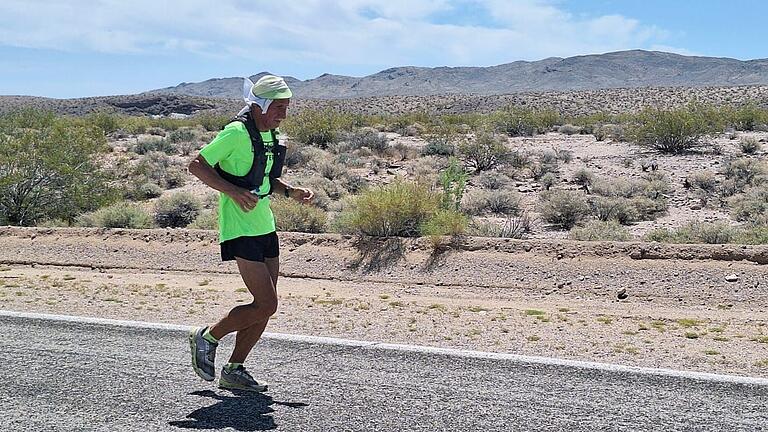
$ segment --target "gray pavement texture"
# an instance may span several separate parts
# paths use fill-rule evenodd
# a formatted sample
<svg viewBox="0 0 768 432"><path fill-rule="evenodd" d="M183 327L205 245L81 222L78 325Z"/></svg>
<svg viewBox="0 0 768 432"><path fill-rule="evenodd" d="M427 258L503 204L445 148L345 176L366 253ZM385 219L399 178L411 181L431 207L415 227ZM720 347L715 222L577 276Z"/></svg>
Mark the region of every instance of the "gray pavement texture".
<svg viewBox="0 0 768 432"><path fill-rule="evenodd" d="M265 339L258 344L247 364L253 375L270 383L270 391L264 394L238 394L219 389L197 378L190 368L186 333L180 331L136 328L0 316L0 369L3 379L0 388L0 431L182 431L186 430L391 431L768 431L768 386L730 383L489 359ZM220 346L218 364L222 365L231 349L231 337Z"/></svg>

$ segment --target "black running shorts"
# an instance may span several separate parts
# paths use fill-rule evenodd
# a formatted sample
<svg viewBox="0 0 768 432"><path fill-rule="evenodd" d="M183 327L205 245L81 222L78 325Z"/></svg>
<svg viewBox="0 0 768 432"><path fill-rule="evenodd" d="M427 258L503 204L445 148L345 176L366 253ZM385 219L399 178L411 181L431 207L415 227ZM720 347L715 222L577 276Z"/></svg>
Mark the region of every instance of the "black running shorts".
<svg viewBox="0 0 768 432"><path fill-rule="evenodd" d="M265 258L277 258L279 255L279 247L278 238L276 232L272 233L258 236L244 236L229 240L220 244L221 248L221 256L223 261L233 260L237 257L251 261L265 262Z"/></svg>

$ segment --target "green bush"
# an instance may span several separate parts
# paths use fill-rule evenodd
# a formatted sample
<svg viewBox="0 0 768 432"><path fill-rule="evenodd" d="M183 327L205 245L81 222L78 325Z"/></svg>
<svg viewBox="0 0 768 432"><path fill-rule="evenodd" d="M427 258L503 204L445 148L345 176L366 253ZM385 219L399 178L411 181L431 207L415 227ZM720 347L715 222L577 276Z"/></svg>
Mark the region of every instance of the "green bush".
<svg viewBox="0 0 768 432"><path fill-rule="evenodd" d="M542 219L547 222L557 227L568 230L586 218L590 212L590 208L584 193L576 191L549 191L542 194L541 210Z"/></svg>
<svg viewBox="0 0 768 432"><path fill-rule="evenodd" d="M101 129L105 135L112 133L118 130L120 126L120 119L118 115L102 111L89 114L85 117L85 121Z"/></svg>
<svg viewBox="0 0 768 432"><path fill-rule="evenodd" d="M441 205L443 209L457 211L459 210L464 193L468 177L469 176L456 158L450 157L448 166L440 173L439 182L442 189Z"/></svg>
<svg viewBox="0 0 768 432"><path fill-rule="evenodd" d="M595 175L590 171L585 168L580 168L574 172L572 179L574 183L583 187L588 188L595 180Z"/></svg>
<svg viewBox="0 0 768 432"><path fill-rule="evenodd" d="M218 222L218 209L203 210L198 216L192 223L187 226L187 228L193 229L214 230L218 230L219 227Z"/></svg>
<svg viewBox="0 0 768 432"><path fill-rule="evenodd" d="M506 161L510 155L510 151L503 140L495 134L484 132L479 132L473 140L465 140L460 143L458 149L461 156L467 165L475 169L477 173L482 171L489 170Z"/></svg>
<svg viewBox="0 0 768 432"><path fill-rule="evenodd" d="M768 124L768 110L762 109L753 104L750 104L728 112L727 113L728 121L729 125L740 131L752 131L756 130L761 126Z"/></svg>
<svg viewBox="0 0 768 432"><path fill-rule="evenodd" d="M582 128L570 124L566 124L561 126L558 128L558 133L559 133L567 135L573 135L578 134L582 132Z"/></svg>
<svg viewBox="0 0 768 432"><path fill-rule="evenodd" d="M469 195L464 207L465 211L469 214L474 215L479 215L487 213L506 215L514 215L519 214L521 207L521 199L518 193L513 191L499 190L488 191L478 190Z"/></svg>
<svg viewBox="0 0 768 432"><path fill-rule="evenodd" d="M173 131L169 134L167 138L169 142L174 144L186 142L196 141L200 139L200 137L197 131L191 128L187 127L183 127Z"/></svg>
<svg viewBox="0 0 768 432"><path fill-rule="evenodd" d="M510 178L504 174L492 172L487 172L478 176L477 180L480 186L486 189L493 190L498 190L503 188L509 184Z"/></svg>
<svg viewBox="0 0 768 432"><path fill-rule="evenodd" d="M533 231L535 222L534 218L527 212L522 212L516 216L508 216L501 225L490 222L473 222L470 226L468 231L470 235L482 237L495 237L521 239L525 239Z"/></svg>
<svg viewBox="0 0 768 432"><path fill-rule="evenodd" d="M202 207L200 200L193 195L187 192L178 192L171 195L159 198L155 205L155 220L158 226L165 228L170 227L174 228L185 227L194 221L201 213Z"/></svg>
<svg viewBox="0 0 768 432"><path fill-rule="evenodd" d="M496 131L513 137L520 136L530 136L550 130L552 127L561 123L560 115L556 112L551 110L543 110L537 111L511 107L506 108L490 115L489 120Z"/></svg>
<svg viewBox="0 0 768 432"><path fill-rule="evenodd" d="M53 114L27 110L0 115L0 214L5 223L32 226L41 220L58 219L73 221L76 216L86 211L92 211L115 199L118 192L109 186L110 174L100 168L98 161L101 154L109 149L102 130L96 127L64 118L56 118Z"/></svg>
<svg viewBox="0 0 768 432"><path fill-rule="evenodd" d="M454 210L448 210L442 209L434 213L430 218L423 222L420 228L420 232L422 236L457 236L462 235L466 232L469 221L467 217L463 214Z"/></svg>
<svg viewBox="0 0 768 432"><path fill-rule="evenodd" d="M615 221L623 225L627 225L640 219L637 208L633 204L631 199L620 197L606 197L598 196L590 199L589 201L592 208L592 212L597 219L602 222Z"/></svg>
<svg viewBox="0 0 768 432"><path fill-rule="evenodd" d="M422 154L427 156L432 155L449 157L455 155L456 151L456 146L455 142L457 141L456 135L448 133L439 133L427 136L426 139L427 143L422 150Z"/></svg>
<svg viewBox="0 0 768 432"><path fill-rule="evenodd" d="M745 193L735 196L728 201L732 209L732 215L736 220L749 222L754 221L764 220L768 221L768 185L750 188Z"/></svg>
<svg viewBox="0 0 768 432"><path fill-rule="evenodd" d="M739 145L741 150L743 154L752 155L758 153L762 148L761 143L755 138L751 137L741 138Z"/></svg>
<svg viewBox="0 0 768 432"><path fill-rule="evenodd" d="M421 225L432 217L440 207L440 195L435 193L428 187L419 183L397 180L391 184L367 190L352 200L348 209L344 210L337 221L340 229L345 232L375 236L400 236L411 237L419 235Z"/></svg>
<svg viewBox="0 0 768 432"><path fill-rule="evenodd" d="M225 126L231 122L232 117L227 115L217 114L209 111L205 111L194 116L189 119L193 123L201 125L206 131L221 131Z"/></svg>
<svg viewBox="0 0 768 432"><path fill-rule="evenodd" d="M723 222L706 223L694 222L688 225L672 230L660 228L651 231L644 237L648 241L653 241L669 243L679 243L694 244L698 243L715 244L723 244L732 242L736 237L736 232L734 228Z"/></svg>
<svg viewBox="0 0 768 432"><path fill-rule="evenodd" d="M765 165L761 160L750 158L739 158L733 159L726 162L723 172L726 178L735 182L737 188L742 189L749 186L757 185L763 182L766 171Z"/></svg>
<svg viewBox="0 0 768 432"><path fill-rule="evenodd" d="M187 176L184 169L179 163L175 162L165 153L152 151L142 156L133 170L132 175L138 184L143 184L148 182L156 184L165 189L183 185L184 181Z"/></svg>
<svg viewBox="0 0 768 432"><path fill-rule="evenodd" d="M139 229L150 228L152 225L152 219L148 212L138 205L125 202L118 202L106 207L102 208L92 212L81 215L77 218L76 225L87 227L116 228L128 228Z"/></svg>
<svg viewBox="0 0 768 432"><path fill-rule="evenodd" d="M629 232L620 224L615 221L590 221L581 227L575 227L570 231L569 236L572 240L589 241L627 241L631 239Z"/></svg>
<svg viewBox="0 0 768 432"><path fill-rule="evenodd" d="M326 213L321 209L312 205L304 204L298 202L292 199L280 198L271 199L271 207L274 214L278 231L317 233L324 232L327 219Z"/></svg>
<svg viewBox="0 0 768 432"><path fill-rule="evenodd" d="M341 135L341 141L335 148L335 153L342 153L351 151L365 147L377 154L382 155L390 149L389 140L384 134L380 133L373 129L369 128L364 128L359 130Z"/></svg>
<svg viewBox="0 0 768 432"><path fill-rule="evenodd" d="M153 152L162 152L167 154L171 154L175 153L175 147L166 139L158 137L141 138L136 144L131 147L131 151L140 155L144 155Z"/></svg>
<svg viewBox="0 0 768 432"><path fill-rule="evenodd" d="M299 114L288 117L283 123L283 129L293 138L304 144L317 146L321 148L325 148L329 145L338 141L342 132L350 130L352 126L352 119L331 109L319 110L304 109Z"/></svg>
<svg viewBox="0 0 768 432"><path fill-rule="evenodd" d="M700 147L704 144L703 139L707 136L712 135L722 130L722 126L716 119L712 111L703 107L692 105L687 107L670 110L648 108L637 115L636 123L629 129L629 135L634 142L640 145L648 147L663 153L680 154Z"/></svg>

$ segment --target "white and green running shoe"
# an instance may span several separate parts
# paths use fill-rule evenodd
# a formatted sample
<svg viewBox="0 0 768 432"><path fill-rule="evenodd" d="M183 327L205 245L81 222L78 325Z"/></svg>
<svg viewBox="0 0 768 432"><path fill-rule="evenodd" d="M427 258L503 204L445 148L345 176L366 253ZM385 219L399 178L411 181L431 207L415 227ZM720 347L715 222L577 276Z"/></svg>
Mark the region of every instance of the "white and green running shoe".
<svg viewBox="0 0 768 432"><path fill-rule="evenodd" d="M192 365L194 370L198 376L207 381L213 381L215 377L215 355L218 344L207 341L203 336L207 328L204 327L193 330L189 335L189 339L192 361Z"/></svg>
<svg viewBox="0 0 768 432"><path fill-rule="evenodd" d="M223 389L252 391L255 392L267 392L268 386L264 384L259 384L246 370L241 364L235 368L231 369L224 367L221 372L221 376L219 380L219 387Z"/></svg>

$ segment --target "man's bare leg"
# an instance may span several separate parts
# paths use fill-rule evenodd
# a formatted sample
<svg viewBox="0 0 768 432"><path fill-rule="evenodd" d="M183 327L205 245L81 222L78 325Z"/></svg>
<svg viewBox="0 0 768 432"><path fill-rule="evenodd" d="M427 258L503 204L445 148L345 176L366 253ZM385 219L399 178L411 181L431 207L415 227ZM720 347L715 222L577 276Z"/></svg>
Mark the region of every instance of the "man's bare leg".
<svg viewBox="0 0 768 432"><path fill-rule="evenodd" d="M266 320L258 322L247 328L237 331L235 347L229 360L229 363L243 363L250 352L262 335L268 323L269 317ZM275 296L277 299L277 293L276 289L279 270L279 258L266 258L265 263L270 275Z"/></svg>
<svg viewBox="0 0 768 432"><path fill-rule="evenodd" d="M235 307L222 319L209 329L211 336L219 340L230 333L243 330L261 324L264 328L269 318L277 310L277 295L269 269L265 263L236 258L239 270L242 278L253 297L252 303Z"/></svg>

